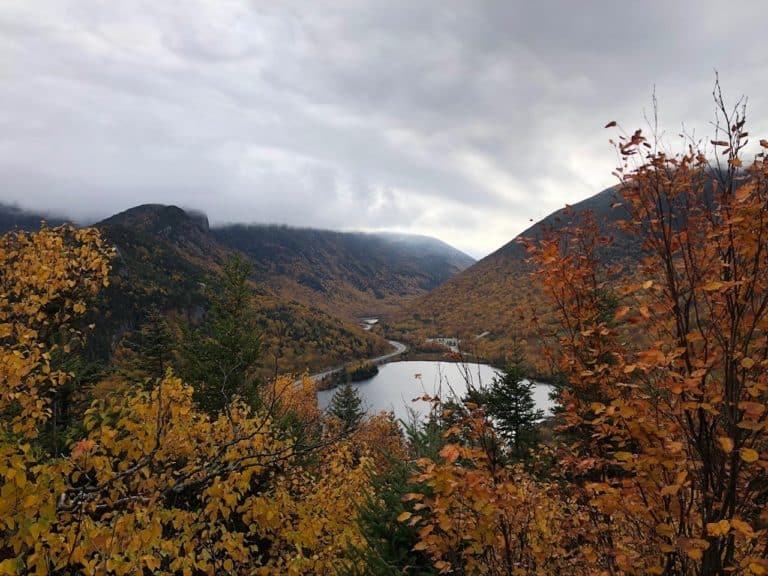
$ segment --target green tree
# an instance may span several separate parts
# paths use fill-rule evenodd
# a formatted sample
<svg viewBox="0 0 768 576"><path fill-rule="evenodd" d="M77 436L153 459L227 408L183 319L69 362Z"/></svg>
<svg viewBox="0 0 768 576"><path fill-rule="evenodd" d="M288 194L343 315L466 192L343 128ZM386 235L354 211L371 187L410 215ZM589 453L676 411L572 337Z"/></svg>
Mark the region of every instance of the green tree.
<svg viewBox="0 0 768 576"><path fill-rule="evenodd" d="M538 421L543 418L543 410L537 409L533 395L534 383L525 378L524 362L521 356L516 352L508 362L504 371L493 380L487 394L486 407L488 413L493 419L498 430L508 443L512 455L517 458L523 458L527 456L530 449L536 446L539 440Z"/></svg>
<svg viewBox="0 0 768 576"><path fill-rule="evenodd" d="M260 331L248 279L252 270L251 265L241 257L235 256L223 266L223 278L211 295L212 305L204 321L197 327L185 327L181 353L181 371L187 381L193 384L195 391L195 399L204 410L215 415L225 408L235 396L239 396L252 406L258 405L258 379L255 373L261 358L261 348Z"/></svg>
<svg viewBox="0 0 768 576"><path fill-rule="evenodd" d="M350 431L357 427L363 419L365 412L362 407L362 401L355 387L353 387L349 381L339 387L332 397L328 410L329 413L340 420L342 424L344 433Z"/></svg>
<svg viewBox="0 0 768 576"><path fill-rule="evenodd" d="M137 332L133 334L126 340L125 345L131 353L131 357L128 363L131 370L149 378L153 381L163 377L167 368L171 363L173 356L174 342L167 322L161 311L154 304L150 308L144 321Z"/></svg>
<svg viewBox="0 0 768 576"><path fill-rule="evenodd" d="M406 494L417 492L422 487L408 480L414 472L413 464L392 458L389 470L383 475L371 474L371 491L364 502L358 508L357 521L360 531L365 539L365 547L355 548L349 551L350 557L362 562L353 564L348 572L341 572L349 576L396 576L406 574L414 576L429 576L438 574L430 557L423 552L412 550L419 540L418 527L397 520L404 512L415 513L415 501L404 500Z"/></svg>

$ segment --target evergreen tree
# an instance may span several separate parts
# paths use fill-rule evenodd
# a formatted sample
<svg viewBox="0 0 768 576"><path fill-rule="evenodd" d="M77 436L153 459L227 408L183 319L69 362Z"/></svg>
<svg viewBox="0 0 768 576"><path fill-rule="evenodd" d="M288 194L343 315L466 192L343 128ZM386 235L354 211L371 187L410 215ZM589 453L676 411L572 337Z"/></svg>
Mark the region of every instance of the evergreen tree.
<svg viewBox="0 0 768 576"><path fill-rule="evenodd" d="M165 317L156 306L152 306L148 311L146 319L137 333L130 336L125 343L126 348L133 354L128 363L131 370L149 378L153 381L164 376L167 367L171 364L173 349L173 339Z"/></svg>
<svg viewBox="0 0 768 576"><path fill-rule="evenodd" d="M212 306L201 326L185 328L182 349L182 376L195 387L195 399L202 408L212 414L219 413L237 394L254 407L258 404L258 381L255 372L261 357L261 347L258 321L252 301L252 291L247 281L252 269L250 263L236 255L224 265L224 277L211 298Z"/></svg>
<svg viewBox="0 0 768 576"><path fill-rule="evenodd" d="M339 387L332 397L328 410L329 413L337 418L341 421L343 427L343 431L347 432L357 427L363 419L365 412L362 407L362 401L356 388L352 386L349 381Z"/></svg>
<svg viewBox="0 0 768 576"><path fill-rule="evenodd" d="M539 434L537 422L543 418L543 410L537 409L533 395L534 383L525 378L523 359L519 354L515 353L500 376L494 378L487 394L487 412L494 420L500 433L508 442L512 455L517 458L524 458L531 448L535 447L539 439Z"/></svg>
<svg viewBox="0 0 768 576"><path fill-rule="evenodd" d="M405 511L415 513L414 502L404 502L403 497L407 494L420 491L422 487L409 481L414 471L412 464L405 462L392 460L391 465L386 474L381 475L371 474L372 491L358 510L357 523L367 543L363 548L350 550L349 555L353 560L360 561L361 569L355 562L344 574L351 576L396 576L406 574L414 576L432 576L438 573L431 558L425 552L412 550L419 540L418 527L398 520L399 516Z"/></svg>

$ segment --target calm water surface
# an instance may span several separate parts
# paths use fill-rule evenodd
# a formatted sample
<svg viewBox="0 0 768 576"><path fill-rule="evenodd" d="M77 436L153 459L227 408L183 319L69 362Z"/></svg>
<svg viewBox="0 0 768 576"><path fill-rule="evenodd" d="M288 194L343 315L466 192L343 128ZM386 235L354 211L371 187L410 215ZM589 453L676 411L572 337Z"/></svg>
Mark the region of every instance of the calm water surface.
<svg viewBox="0 0 768 576"><path fill-rule="evenodd" d="M482 364L463 364L429 361L403 361L390 363L380 366L379 374L368 380L353 384L358 390L368 413L374 413L384 410L392 410L397 418L408 420L408 406L423 416L429 412L429 405L422 401L413 402L413 399L424 395L439 396L445 400L453 395L460 397L465 393L468 381L475 386L482 384L489 385L497 372L495 368ZM534 397L538 407L550 414L553 403L549 398L552 387L546 384L537 383L534 390ZM335 390L318 392L318 401L321 408L326 408Z"/></svg>

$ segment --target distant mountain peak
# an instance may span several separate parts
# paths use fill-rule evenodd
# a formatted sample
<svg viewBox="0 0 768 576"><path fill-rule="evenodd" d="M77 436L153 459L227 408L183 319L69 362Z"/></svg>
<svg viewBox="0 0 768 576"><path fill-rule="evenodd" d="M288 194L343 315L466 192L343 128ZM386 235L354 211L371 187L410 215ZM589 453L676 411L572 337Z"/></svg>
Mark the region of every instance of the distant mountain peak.
<svg viewBox="0 0 768 576"><path fill-rule="evenodd" d="M158 233L168 228L182 228L193 227L208 233L209 225L207 216L201 212L194 210L187 211L174 205L152 204L144 204L127 209L98 223L105 226L116 225L125 226L141 231Z"/></svg>

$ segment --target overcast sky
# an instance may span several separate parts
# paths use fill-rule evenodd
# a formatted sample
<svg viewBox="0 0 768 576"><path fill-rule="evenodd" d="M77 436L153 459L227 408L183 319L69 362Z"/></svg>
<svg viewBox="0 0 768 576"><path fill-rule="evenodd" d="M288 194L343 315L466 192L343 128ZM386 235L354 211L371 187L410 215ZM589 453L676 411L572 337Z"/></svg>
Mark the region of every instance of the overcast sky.
<svg viewBox="0 0 768 576"><path fill-rule="evenodd" d="M487 254L551 211L589 196L615 183L611 173L617 160L602 125L615 119L628 129L640 126L655 84L667 133L676 134L682 125L707 135L714 70L718 68L727 96L749 95L752 134L768 136L768 61L764 2L587 1L371 0L161 0L1 0L0 9L0 201L62 213L84 220L100 218L140 203L170 203L204 210L213 222L275 222L335 229L394 230L434 235L477 257Z"/></svg>

